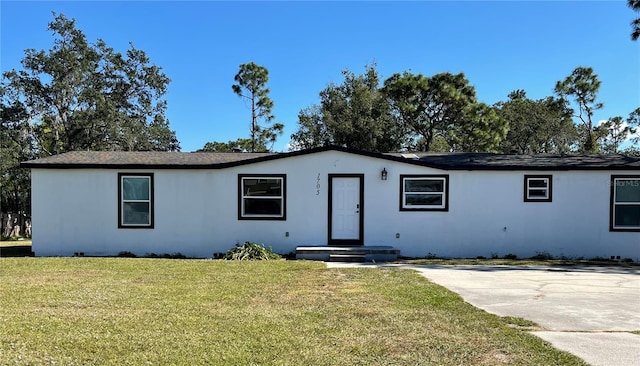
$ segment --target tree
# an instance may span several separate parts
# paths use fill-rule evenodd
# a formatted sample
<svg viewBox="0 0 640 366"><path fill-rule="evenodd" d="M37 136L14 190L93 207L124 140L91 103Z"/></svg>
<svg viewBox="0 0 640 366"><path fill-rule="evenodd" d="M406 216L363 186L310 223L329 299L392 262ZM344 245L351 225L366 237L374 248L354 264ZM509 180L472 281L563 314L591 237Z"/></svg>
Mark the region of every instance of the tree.
<svg viewBox="0 0 640 366"><path fill-rule="evenodd" d="M318 105L314 105L300 111L298 115L298 129L295 133L291 135L292 147L293 150L309 149L322 146L326 146L334 144L331 132L328 129L324 121L322 113L322 108Z"/></svg>
<svg viewBox="0 0 640 366"><path fill-rule="evenodd" d="M239 152L250 151L252 148L252 140L244 138L240 138L234 141L228 141L227 143L214 141L215 142L208 142L204 145L202 149L197 150L197 152ZM256 152L265 152L269 151L266 145L262 144L257 144L255 147Z"/></svg>
<svg viewBox="0 0 640 366"><path fill-rule="evenodd" d="M161 99L170 80L156 65L150 65L145 52L130 45L125 57L111 49L100 38L94 46L88 42L83 32L75 27L75 20L54 13L54 19L47 27L54 35L54 46L48 51L27 49L22 62L23 70L11 70L3 74L3 103L7 105L22 104L26 111L32 136L39 152L49 155L75 150L179 150L179 143L164 116L166 102Z"/></svg>
<svg viewBox="0 0 640 366"><path fill-rule="evenodd" d="M106 104L106 110L101 111L105 117L111 116L113 123L107 124L109 135L119 135L118 148L125 150L141 150L174 151L180 149L179 144L174 132L170 130L169 123L164 114L167 107L166 101L160 98L165 94L170 79L162 73L160 68L154 65L149 65L150 60L144 51L137 49L131 44L125 58L108 47L100 40L98 44L103 60L109 60L114 67L105 67L104 76L109 81L105 87L110 100ZM118 110L125 113L112 113Z"/></svg>
<svg viewBox="0 0 640 366"><path fill-rule="evenodd" d="M468 107L476 102L475 91L463 74L440 73L430 77L405 72L401 74L394 74L384 82L383 91L394 114L409 134L410 145L408 149L414 149L418 146L425 151L430 150L432 143L437 136L441 136L446 140L453 140L454 136L447 136L453 132L454 127L462 123L465 117L465 111Z"/></svg>
<svg viewBox="0 0 640 366"><path fill-rule="evenodd" d="M397 122L393 117L390 111L389 106L379 88L379 77L375 65L366 65L364 74L357 75L348 70L343 70L344 82L339 85L331 84L320 92L320 105L307 108L299 113L299 128L291 137L295 148L322 146L329 144L335 144L359 150L382 152L397 150L403 145L403 134Z"/></svg>
<svg viewBox="0 0 640 366"><path fill-rule="evenodd" d="M18 163L35 158L35 144L29 132L28 117L24 106L18 103L5 106L3 102L0 106L0 188L0 206L3 212L23 213L30 214L30 199L29 194L30 176L27 170L21 168Z"/></svg>
<svg viewBox="0 0 640 366"><path fill-rule="evenodd" d="M609 119L596 128L597 133L600 141L601 151L608 153L618 153L622 144L631 136L635 134L639 125L640 117L640 108L638 108L632 112L626 120L619 116L613 117ZM633 143L637 143L640 137L631 138Z"/></svg>
<svg viewBox="0 0 640 366"><path fill-rule="evenodd" d="M110 48L100 39L94 46L88 43L83 32L75 28L75 21L68 19L63 15L57 15L48 27L56 35L53 48L46 52L27 49L22 63L25 69L20 71L12 70L4 74L5 87L10 91L5 95L24 103L33 127L32 131L41 151L47 154L55 154L72 150L179 150L179 143L164 116L166 102L161 99L165 92L169 80L157 66L148 64L149 60L145 53L132 45L124 57Z"/></svg>
<svg viewBox="0 0 640 366"><path fill-rule="evenodd" d="M29 195L30 179L28 171L19 167L19 162L74 150L153 150L172 151L180 149L179 143L164 114L167 105L163 98L170 80L159 67L152 65L144 51L136 49L132 44L124 56L110 48L99 38L94 45L88 42L83 32L75 27L75 20L54 13L54 19L47 26L54 36L53 45L49 50L26 49L21 70L4 71L0 90L1 125L0 156L2 170L0 176L2 210L29 212L30 200Z"/></svg>
<svg viewBox="0 0 640 366"><path fill-rule="evenodd" d="M449 146L451 146L453 151L474 152L498 152L501 143L508 131L508 123L504 118L500 117L494 108L483 103L475 103L468 106L464 113L464 118L457 124L453 127L453 131L449 131L447 135L449 138Z"/></svg>
<svg viewBox="0 0 640 366"><path fill-rule="evenodd" d="M636 136L631 139L632 143L636 144L640 143L640 106L630 113L626 121L628 126L635 130ZM631 132L632 134L635 132Z"/></svg>
<svg viewBox="0 0 640 366"><path fill-rule="evenodd" d="M558 96L564 100L567 105L570 105L569 97L573 97L577 110L573 109L573 115L579 119L578 127L578 131L581 136L580 151L589 153L596 152L598 149L595 127L592 119L594 111L603 108L603 104L596 101L598 93L601 83L591 67L578 67L563 81L558 81L555 87L555 91Z"/></svg>
<svg viewBox="0 0 640 366"><path fill-rule="evenodd" d="M631 36L632 40L636 41L640 36L640 16L637 16L631 23L632 31ZM627 0L627 3L630 8L638 14L639 12L640 14L640 0Z"/></svg>
<svg viewBox="0 0 640 366"><path fill-rule="evenodd" d="M640 157L640 148L639 148L636 146L630 146L620 151L620 154L630 156Z"/></svg>
<svg viewBox="0 0 640 366"><path fill-rule="evenodd" d="M241 64L238 72L233 79L238 83L231 86L233 90L239 97L244 98L249 101L251 113L251 125L250 129L251 137L251 152L255 152L258 145L268 142L272 145L276 142L277 136L282 134L285 125L278 123L274 123L270 126L266 127L261 126L259 120L263 120L264 124L272 123L274 117L272 114L273 102L269 97L270 90L266 87L268 80L268 70L264 67L251 62L246 64Z"/></svg>
<svg viewBox="0 0 640 366"><path fill-rule="evenodd" d="M536 100L528 99L524 90L515 90L508 95L509 100L499 102L494 105L501 117L508 121L509 130L500 147L501 152L506 153L530 154L549 153L567 153L575 145L578 138L576 129L571 118L571 112L565 105L564 101L552 97Z"/></svg>
<svg viewBox="0 0 640 366"><path fill-rule="evenodd" d="M508 128L507 121L500 117L492 107L477 102L474 89L462 73L458 74L442 73L429 77L409 73L395 74L386 80L381 89L375 65L368 65L364 75L356 75L347 70L343 72L345 79L341 85L330 85L320 93L321 103L299 112L299 129L291 136L294 148L298 149L335 144L368 151L396 151L401 149L431 151L496 151Z"/></svg>
<svg viewBox="0 0 640 366"><path fill-rule="evenodd" d="M618 116L609 119L595 128L595 130L599 140L601 140L600 145L600 150L606 153L617 153L620 146L627 138L629 134L635 132L628 126L626 126L622 117Z"/></svg>

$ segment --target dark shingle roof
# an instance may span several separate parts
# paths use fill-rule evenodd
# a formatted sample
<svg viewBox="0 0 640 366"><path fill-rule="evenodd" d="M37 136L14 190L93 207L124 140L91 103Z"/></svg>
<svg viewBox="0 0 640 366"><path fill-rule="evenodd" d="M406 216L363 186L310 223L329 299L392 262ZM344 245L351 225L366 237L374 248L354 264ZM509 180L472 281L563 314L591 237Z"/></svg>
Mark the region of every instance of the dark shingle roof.
<svg viewBox="0 0 640 366"><path fill-rule="evenodd" d="M85 168L89 167L120 168L133 167L138 168L147 167L151 168L188 167L192 168L203 167L209 168L215 166L222 166L239 162L245 160L257 159L277 155L276 153L230 153L196 152L191 153L175 152L157 152L153 151L141 152L107 151L74 151L22 163L22 166L33 168Z"/></svg>
<svg viewBox="0 0 640 366"><path fill-rule="evenodd" d="M174 169L217 169L269 160L333 150L387 160L395 161L445 170L640 170L640 158L613 154L550 155L552 154L528 155L477 153L428 153L420 152L388 153L384 154L367 152L332 146L285 153L226 153L204 152L187 153L177 152L132 152L110 151L82 151L70 152L50 157L23 162L21 166L29 168L97 168Z"/></svg>
<svg viewBox="0 0 640 366"><path fill-rule="evenodd" d="M634 157L615 154L506 154L480 153L392 153L391 156L400 156L422 162L431 167L449 170L569 170L626 169L640 169L640 157Z"/></svg>

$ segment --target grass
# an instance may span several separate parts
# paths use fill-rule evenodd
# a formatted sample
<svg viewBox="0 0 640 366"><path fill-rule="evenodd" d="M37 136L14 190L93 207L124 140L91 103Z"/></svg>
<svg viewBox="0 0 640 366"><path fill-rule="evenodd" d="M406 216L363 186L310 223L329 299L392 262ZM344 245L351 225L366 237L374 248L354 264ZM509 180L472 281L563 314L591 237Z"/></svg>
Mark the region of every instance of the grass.
<svg viewBox="0 0 640 366"><path fill-rule="evenodd" d="M432 283L410 270L373 268L327 269L322 263L302 261L265 261L257 262L112 258L0 258L0 364L111 364L330 365L458 365L462 364L487 365L585 365L580 359L551 347L548 343L513 326L532 325L517 318L501 318L473 307L452 292Z"/></svg>
<svg viewBox="0 0 640 366"><path fill-rule="evenodd" d="M5 240L0 241L0 247L22 246L31 246L32 244L32 240L30 239L25 239L21 238L19 239L15 238L17 239Z"/></svg>
<svg viewBox="0 0 640 366"><path fill-rule="evenodd" d="M517 317L510 316L502 317L503 321L507 323L511 327L529 331L544 330L544 329L534 322L529 320Z"/></svg>

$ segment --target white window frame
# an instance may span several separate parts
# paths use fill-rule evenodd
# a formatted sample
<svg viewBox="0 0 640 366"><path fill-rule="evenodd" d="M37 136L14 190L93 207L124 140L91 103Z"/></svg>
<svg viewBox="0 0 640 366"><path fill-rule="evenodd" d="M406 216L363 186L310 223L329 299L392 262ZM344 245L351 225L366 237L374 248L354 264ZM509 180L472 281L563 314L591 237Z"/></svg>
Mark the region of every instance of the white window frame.
<svg viewBox="0 0 640 366"><path fill-rule="evenodd" d="M448 183L449 175L400 175L400 211L448 211L448 192L449 188ZM418 180L431 181L438 181L442 182L443 191L441 192L428 191L422 192L405 192L405 181L416 181ZM422 194L427 195L442 195L442 204L415 205L406 205L406 196L409 194L418 195Z"/></svg>
<svg viewBox="0 0 640 366"><path fill-rule="evenodd" d="M524 202L552 202L552 182L553 178L552 175L524 175ZM541 180L546 182L546 187L531 187L530 185L531 181L541 181ZM531 195L531 190L542 191L546 191L544 196Z"/></svg>
<svg viewBox="0 0 640 366"><path fill-rule="evenodd" d="M119 228L153 228L154 224L154 214L153 191L153 173L119 173L118 178L119 190L118 188L119 198L118 196L119 204L118 224ZM147 179L148 183L149 195L148 199L144 200L140 200L124 199L124 181L126 178ZM129 223L124 223L125 217L124 211L125 209L125 203L148 203L149 207L148 223L141 224Z"/></svg>
<svg viewBox="0 0 640 366"><path fill-rule="evenodd" d="M623 206L627 205L632 206L640 206L640 201L622 202L616 202L617 189L618 185L617 181L635 181L633 185L640 188L640 176L627 176L621 175L619 176L611 176L611 188L610 229L612 231L640 231L640 226L622 226L616 225L616 219L615 215L617 206Z"/></svg>
<svg viewBox="0 0 640 366"><path fill-rule="evenodd" d="M286 175L282 174L265 174L261 175L247 174L240 174L238 177L239 185L238 220L286 220ZM257 180L255 179L274 180L280 180L280 196L274 196L272 195L258 196L253 195L249 196L245 195L244 182L247 180ZM281 202L279 214L245 214L245 199L279 199Z"/></svg>

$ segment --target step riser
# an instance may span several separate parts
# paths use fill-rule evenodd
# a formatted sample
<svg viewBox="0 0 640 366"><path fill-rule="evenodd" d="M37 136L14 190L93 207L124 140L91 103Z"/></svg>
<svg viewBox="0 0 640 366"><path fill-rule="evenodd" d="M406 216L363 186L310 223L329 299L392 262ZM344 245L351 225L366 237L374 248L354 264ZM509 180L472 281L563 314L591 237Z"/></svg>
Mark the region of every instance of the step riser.
<svg viewBox="0 0 640 366"><path fill-rule="evenodd" d="M334 254L357 255L367 255L372 254L381 255L379 254L388 255L399 255L399 250L372 251L342 251L320 250L297 250L296 253L315 254L323 254L327 253Z"/></svg>
<svg viewBox="0 0 640 366"><path fill-rule="evenodd" d="M374 261L378 262L391 261L397 261L400 251L391 247L298 247L296 250L296 259L339 262L370 262Z"/></svg>
<svg viewBox="0 0 640 366"><path fill-rule="evenodd" d="M366 260L365 256L353 255L333 255L333 254L329 256L329 261L332 262L365 262Z"/></svg>
<svg viewBox="0 0 640 366"><path fill-rule="evenodd" d="M305 253L301 254L296 254L296 259L301 260L326 261L324 262L333 261L340 261L336 259L332 259L329 254L310 254ZM366 255L363 261L367 262L371 262L376 261L374 262L396 261L399 257L395 255Z"/></svg>

